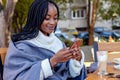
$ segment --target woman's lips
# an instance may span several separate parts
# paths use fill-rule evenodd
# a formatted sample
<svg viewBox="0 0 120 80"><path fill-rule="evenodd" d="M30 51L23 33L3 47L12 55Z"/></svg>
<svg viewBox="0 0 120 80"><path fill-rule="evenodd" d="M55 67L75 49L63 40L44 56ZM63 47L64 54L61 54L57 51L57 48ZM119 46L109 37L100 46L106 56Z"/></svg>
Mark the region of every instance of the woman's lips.
<svg viewBox="0 0 120 80"><path fill-rule="evenodd" d="M52 27L47 28L50 30L54 30L54 28Z"/></svg>

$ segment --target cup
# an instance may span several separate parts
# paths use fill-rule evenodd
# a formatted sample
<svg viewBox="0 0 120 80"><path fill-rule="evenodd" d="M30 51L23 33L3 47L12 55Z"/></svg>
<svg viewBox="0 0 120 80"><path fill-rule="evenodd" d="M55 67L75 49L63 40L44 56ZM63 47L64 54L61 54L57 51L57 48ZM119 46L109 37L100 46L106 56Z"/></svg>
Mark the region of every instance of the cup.
<svg viewBox="0 0 120 80"><path fill-rule="evenodd" d="M108 51L97 51L97 55L98 63L98 75L106 75L107 73L106 69L107 67L107 63Z"/></svg>

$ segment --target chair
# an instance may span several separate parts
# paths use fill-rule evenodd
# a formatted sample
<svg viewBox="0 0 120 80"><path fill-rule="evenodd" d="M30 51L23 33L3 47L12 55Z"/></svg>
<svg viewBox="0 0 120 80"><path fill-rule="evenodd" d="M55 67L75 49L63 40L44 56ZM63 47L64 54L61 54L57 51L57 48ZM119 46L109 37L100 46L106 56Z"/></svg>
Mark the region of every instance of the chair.
<svg viewBox="0 0 120 80"><path fill-rule="evenodd" d="M84 53L85 57L85 62L93 62L94 61L93 57L93 53L92 52L93 46L89 45L91 46L82 46L81 49Z"/></svg>
<svg viewBox="0 0 120 80"><path fill-rule="evenodd" d="M3 65L4 63L5 58L8 48L0 48L0 54L2 62Z"/></svg>

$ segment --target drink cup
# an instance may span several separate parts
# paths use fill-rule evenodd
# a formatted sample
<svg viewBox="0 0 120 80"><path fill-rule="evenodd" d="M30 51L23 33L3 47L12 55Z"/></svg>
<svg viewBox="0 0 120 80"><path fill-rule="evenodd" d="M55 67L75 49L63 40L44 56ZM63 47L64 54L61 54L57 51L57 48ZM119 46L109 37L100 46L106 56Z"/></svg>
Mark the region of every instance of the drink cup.
<svg viewBox="0 0 120 80"><path fill-rule="evenodd" d="M107 73L106 69L107 65L107 63L108 51L97 51L97 55L98 63L98 75L106 75Z"/></svg>

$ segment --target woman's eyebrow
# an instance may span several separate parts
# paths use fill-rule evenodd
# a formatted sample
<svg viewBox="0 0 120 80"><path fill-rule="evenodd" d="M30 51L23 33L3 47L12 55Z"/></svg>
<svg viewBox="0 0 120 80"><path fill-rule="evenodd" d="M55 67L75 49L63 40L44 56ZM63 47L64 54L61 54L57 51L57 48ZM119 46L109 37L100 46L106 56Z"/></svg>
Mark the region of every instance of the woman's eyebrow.
<svg viewBox="0 0 120 80"><path fill-rule="evenodd" d="M58 16L57 12L54 16ZM49 14L47 14L47 16L52 16Z"/></svg>

